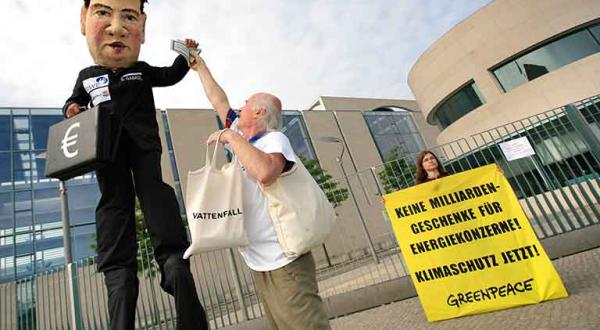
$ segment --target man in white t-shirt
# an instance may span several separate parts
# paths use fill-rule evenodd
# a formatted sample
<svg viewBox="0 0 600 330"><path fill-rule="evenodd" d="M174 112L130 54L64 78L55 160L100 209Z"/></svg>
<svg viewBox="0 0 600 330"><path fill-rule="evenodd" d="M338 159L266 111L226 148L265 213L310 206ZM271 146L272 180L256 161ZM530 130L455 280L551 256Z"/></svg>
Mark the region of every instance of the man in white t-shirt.
<svg viewBox="0 0 600 330"><path fill-rule="evenodd" d="M196 55L190 66L199 75L206 95L226 127L218 142L225 144L237 157L244 169L243 203L249 244L241 253L248 267L252 269L255 282L266 312L270 327L274 329L331 329L318 292L314 259L310 252L298 257L289 257L284 254L280 245L269 213L267 200L261 191L259 185L267 186L275 182L280 175L291 169L298 160L287 137L278 131L281 125L281 102L277 97L266 93L258 93L251 96L239 111L239 115L232 111L227 96L214 79L202 58ZM219 132L215 132L208 139L209 143L217 142Z"/></svg>

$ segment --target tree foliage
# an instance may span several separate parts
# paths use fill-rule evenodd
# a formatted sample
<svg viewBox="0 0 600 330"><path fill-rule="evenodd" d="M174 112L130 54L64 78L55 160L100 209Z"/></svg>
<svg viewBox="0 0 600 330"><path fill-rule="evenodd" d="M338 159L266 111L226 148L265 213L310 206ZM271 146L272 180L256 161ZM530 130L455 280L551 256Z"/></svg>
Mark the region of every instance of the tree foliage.
<svg viewBox="0 0 600 330"><path fill-rule="evenodd" d="M148 230L147 230L143 214L139 201L136 197L135 212L136 239L138 248L137 259L137 267L138 273L142 273L147 275L150 277L156 277L158 266L153 260L154 256L154 251ZM97 243L93 242L90 246L91 249L97 250ZM92 238L95 240L97 236L93 233Z"/></svg>
<svg viewBox="0 0 600 330"><path fill-rule="evenodd" d="M306 168L324 192L329 201L333 206L334 208L340 205L344 201L348 198L349 194L348 189L339 187L339 183L332 179L331 175L327 174L325 170L321 168L319 164L316 160L312 159L308 159L300 154L299 157Z"/></svg>
<svg viewBox="0 0 600 330"><path fill-rule="evenodd" d="M139 200L136 198L135 214L136 236L138 246L137 263L138 273L143 273L152 278L156 276L158 265L153 261L154 255L154 249L145 222L143 212L142 212Z"/></svg>
<svg viewBox="0 0 600 330"><path fill-rule="evenodd" d="M383 186L385 193L390 193L410 186L414 184L414 175L416 171L416 167L412 162L400 157L399 147L394 147L391 151L390 155L386 160L384 167L378 174Z"/></svg>
<svg viewBox="0 0 600 330"><path fill-rule="evenodd" d="M153 260L154 254L154 250L150 240L150 236L146 227L143 214L140 205L139 201L136 197L135 216L136 235L138 247L137 263L138 273L143 273L150 277L155 277L157 273L158 268L156 264ZM339 186L339 182L333 180L332 176L327 174L325 170L321 168L317 161L312 159L308 159L300 155L299 157L311 175L324 192L326 196L334 208L338 206L349 197L348 189ZM95 243L90 248L96 249Z"/></svg>

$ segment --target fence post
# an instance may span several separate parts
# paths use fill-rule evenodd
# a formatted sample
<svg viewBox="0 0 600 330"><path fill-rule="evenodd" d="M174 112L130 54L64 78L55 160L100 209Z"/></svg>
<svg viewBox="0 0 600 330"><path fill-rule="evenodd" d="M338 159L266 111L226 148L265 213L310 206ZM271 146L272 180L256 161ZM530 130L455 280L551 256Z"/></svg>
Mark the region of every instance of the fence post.
<svg viewBox="0 0 600 330"><path fill-rule="evenodd" d="M245 302L243 298L243 294L239 275L239 271L235 262L233 250L230 248L226 250L228 250L228 257L231 269L238 300L243 313L242 313L244 322L249 320L248 311ZM235 311L235 304L234 309Z"/></svg>
<svg viewBox="0 0 600 330"><path fill-rule="evenodd" d="M573 104L569 104L564 106L565 112L567 117L573 125L576 131L580 133L590 149L591 152L598 162L600 162L600 140L593 132L578 108Z"/></svg>
<svg viewBox="0 0 600 330"><path fill-rule="evenodd" d="M366 238L370 250L374 261L377 265L379 263L379 259L377 255L369 232L363 215L360 208L355 196L348 177L342 164L338 159L338 164L341 170L351 196L359 216L360 223Z"/></svg>
<svg viewBox="0 0 600 330"><path fill-rule="evenodd" d="M63 180L59 181L59 186L61 201L63 236L66 271L66 277L69 299L70 297L70 309L71 327L75 330L83 329L80 311L79 290L77 274L77 265L72 263L72 252L70 232L70 225L68 203L67 189Z"/></svg>
<svg viewBox="0 0 600 330"><path fill-rule="evenodd" d="M375 172L375 168L373 167L369 167L370 171L375 182L378 190L379 195L382 196L386 193L384 190L384 188L380 181L377 174Z"/></svg>

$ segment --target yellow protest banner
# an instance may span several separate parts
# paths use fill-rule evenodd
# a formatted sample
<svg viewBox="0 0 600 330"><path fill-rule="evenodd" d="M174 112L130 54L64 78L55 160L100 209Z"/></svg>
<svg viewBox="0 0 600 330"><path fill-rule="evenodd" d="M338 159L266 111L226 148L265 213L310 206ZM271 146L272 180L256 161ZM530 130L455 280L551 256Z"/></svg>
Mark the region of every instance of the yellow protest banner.
<svg viewBox="0 0 600 330"><path fill-rule="evenodd" d="M429 322L467 315L503 309L568 296L563 283L538 240L508 181L495 165L488 165L398 191L384 196L386 208L402 252L426 315Z"/></svg>

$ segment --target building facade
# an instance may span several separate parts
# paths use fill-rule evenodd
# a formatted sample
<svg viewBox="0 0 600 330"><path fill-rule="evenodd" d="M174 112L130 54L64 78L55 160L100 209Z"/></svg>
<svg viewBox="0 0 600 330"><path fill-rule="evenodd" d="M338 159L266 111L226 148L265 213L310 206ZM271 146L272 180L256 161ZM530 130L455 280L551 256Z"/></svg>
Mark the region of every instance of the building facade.
<svg viewBox="0 0 600 330"><path fill-rule="evenodd" d="M437 138L437 150L453 173L477 165L495 163L506 169L505 173L520 199L569 186L574 182L598 177L600 172L598 165L600 137L599 121L600 67L600 2L592 0L531 0L525 1L495 0L458 24L430 46L420 57L410 71L408 82L428 124L437 126L441 131ZM512 160L500 147L518 138L534 152L528 156Z"/></svg>
<svg viewBox="0 0 600 330"><path fill-rule="evenodd" d="M541 237L548 237L596 223L598 211L589 207L597 204L600 161L600 2L596 0L496 0L464 20L433 44L418 60L409 74L409 84L417 101L321 96L304 111L284 111L283 132L288 136L296 153L319 164L339 186L339 194L334 196L338 221L331 237L313 251L318 266L341 265L370 258L369 245L383 255L398 247L378 198L388 190L382 182L385 161L398 158L411 165L415 154L423 149L436 149L452 173L490 163L500 164ZM15 322L32 325L36 319L35 304L45 295L64 294L64 288L52 285L52 293L38 290L56 278L49 276L30 277L63 265L64 259L58 181L43 177L48 127L63 119L60 109L20 109L2 108L0 115L0 284L22 280L2 292L11 292L2 302L17 301L0 312L17 315ZM157 112L163 151L162 161L163 177L174 188L184 215L187 172L203 167L207 136L223 126L212 109L168 109ZM95 255L95 209L99 196L94 174L89 174L68 181L73 260ZM526 137L536 154L524 159L507 161L500 144ZM566 228L557 225L556 217L565 219ZM80 272L90 271L95 265L91 262ZM195 272L196 278L209 277L204 273ZM218 162L224 163L226 156L223 151ZM95 277L96 285L102 286L100 277Z"/></svg>
<svg viewBox="0 0 600 330"><path fill-rule="evenodd" d="M47 271L64 264L63 236L58 181L44 176L48 128L63 119L60 109L2 108L0 115L0 283L12 281ZM340 153L342 145L320 142L320 137L338 137L346 149L343 158L347 171L351 173L379 164L395 150L402 155L413 155L426 145L413 116L418 110L413 101L338 98L326 98L329 102L321 110L295 111L283 111L283 132L288 136L296 153L307 159L316 160L330 175L339 178L342 174L335 158ZM209 109L179 110L156 111L163 147L162 168L165 181L174 186L183 215L185 211L184 197L187 172L202 167L204 163L205 140L210 133L222 127L214 111ZM95 175L92 173L66 181L69 201L73 258L75 260L95 255L95 209L99 196ZM221 162L226 159L223 152Z"/></svg>
<svg viewBox="0 0 600 330"><path fill-rule="evenodd" d="M532 115L600 94L600 2L595 0L530 0L526 1L496 0L465 19L435 42L419 58L409 73L408 83L428 123L439 127L441 131L437 139L438 144L444 144L513 122Z"/></svg>
<svg viewBox="0 0 600 330"><path fill-rule="evenodd" d="M288 136L296 153L307 159L313 159L344 189L350 188L356 192L356 203L347 195L337 203L336 211L340 217L351 223L357 221L361 216L369 219L365 225L375 241L382 240L389 241L391 230L379 208L377 184L371 174L358 176L358 172L368 171L393 156L413 158L415 154L432 144L438 131L436 127L426 127L424 134L420 126L427 126L414 101L331 97L321 97L308 110L300 111L287 110L283 112L283 133ZM204 165L205 141L209 134L222 126L212 109L168 109L163 112L160 124L171 135L162 139L168 143L163 150L169 150L171 158L163 161L163 171L168 164L176 169L170 182L181 194L185 194L187 175L188 171L198 169ZM313 250L318 264L326 262L325 250L333 256L348 250L347 242L364 241L364 235L358 224L341 223L337 226L345 226L345 235L332 235L321 249ZM342 182L344 176L349 176L348 182ZM357 214L358 207L363 211L362 215ZM220 163L226 158L222 153Z"/></svg>
<svg viewBox="0 0 600 330"><path fill-rule="evenodd" d="M61 216L61 207L57 180L45 178L45 155L49 127L63 119L60 109L20 109L2 108L0 112L0 283L14 280L43 272L64 264L64 255ZM95 255L94 245L95 239L95 207L99 197L99 193L95 178L91 173L68 181L66 185L69 193L71 229L74 259Z"/></svg>

